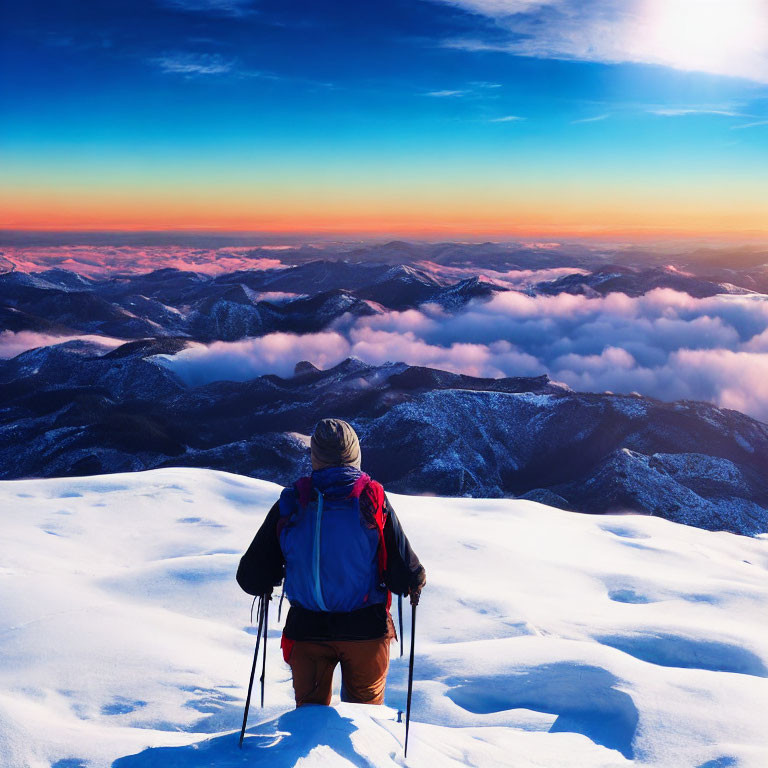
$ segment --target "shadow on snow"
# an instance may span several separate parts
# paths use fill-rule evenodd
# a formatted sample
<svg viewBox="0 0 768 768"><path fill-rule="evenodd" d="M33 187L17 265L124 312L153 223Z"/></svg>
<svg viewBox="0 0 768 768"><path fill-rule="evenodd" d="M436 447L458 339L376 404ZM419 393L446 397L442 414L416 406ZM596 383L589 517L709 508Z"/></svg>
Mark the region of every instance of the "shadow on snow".
<svg viewBox="0 0 768 768"><path fill-rule="evenodd" d="M558 715L549 731L582 733L597 744L617 750L630 760L635 756L632 745L639 718L639 713L630 695L618 689L620 681L605 669L587 665L559 662L537 667L495 680L486 678L461 682L447 692L448 697L464 709L477 714L484 714L521 708Z"/></svg>
<svg viewBox="0 0 768 768"><path fill-rule="evenodd" d="M357 727L350 718L342 716L334 707L308 706L287 713L276 719L258 725L248 730L242 749L238 748L239 732L232 732L186 746L149 748L137 754L120 758L112 764L112 768L228 768L232 766L260 765L291 766L310 753L312 749L325 746L355 766L365 768L371 764L355 750L351 738Z"/></svg>

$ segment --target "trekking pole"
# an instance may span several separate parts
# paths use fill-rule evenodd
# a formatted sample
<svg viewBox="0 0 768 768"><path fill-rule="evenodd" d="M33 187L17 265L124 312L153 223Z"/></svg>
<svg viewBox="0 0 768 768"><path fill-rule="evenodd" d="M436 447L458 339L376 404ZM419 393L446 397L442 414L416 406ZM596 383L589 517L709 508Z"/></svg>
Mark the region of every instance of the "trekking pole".
<svg viewBox="0 0 768 768"><path fill-rule="evenodd" d="M264 625L263 633L264 637L262 671L260 680L261 686L261 707L264 708L264 694L265 680L266 658L267 645L268 627L268 605L272 595L264 595L263 600L263 627Z"/></svg>
<svg viewBox="0 0 768 768"><path fill-rule="evenodd" d="M409 732L413 680L415 641L416 609L418 604L420 592L411 593L412 619L409 669L407 698L405 733L404 757L407 757L408 740Z"/></svg>
<svg viewBox="0 0 768 768"><path fill-rule="evenodd" d="M278 605L278 623L280 622L283 602L285 595L285 579L283 583L281 595Z"/></svg>
<svg viewBox="0 0 768 768"><path fill-rule="evenodd" d="M258 625L256 643L249 683L239 743L239 747L242 748L247 721L256 667L259 651L263 620L263 613L262 609L263 597L260 597L257 614L258 618Z"/></svg>
<svg viewBox="0 0 768 768"><path fill-rule="evenodd" d="M402 659L404 646L403 625L403 599L402 595L398 595L398 614L399 624L400 646L400 656Z"/></svg>

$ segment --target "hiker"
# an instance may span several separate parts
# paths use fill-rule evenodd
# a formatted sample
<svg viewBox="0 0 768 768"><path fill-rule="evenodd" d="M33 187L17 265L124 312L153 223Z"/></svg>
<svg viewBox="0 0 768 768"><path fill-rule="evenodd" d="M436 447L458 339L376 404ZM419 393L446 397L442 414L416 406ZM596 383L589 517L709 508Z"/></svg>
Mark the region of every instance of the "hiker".
<svg viewBox="0 0 768 768"><path fill-rule="evenodd" d="M361 471L361 452L358 437L349 423L338 419L322 419L311 438L312 474L284 489L241 560L236 581L247 594L269 596L285 577L284 590L290 604L281 642L284 659L291 667L296 706L307 704L331 704L333 670L340 662L342 675L341 701L371 704L383 704L390 644L396 635L389 609L392 594L409 595L414 606L426 581L425 572L408 541L381 485Z"/></svg>

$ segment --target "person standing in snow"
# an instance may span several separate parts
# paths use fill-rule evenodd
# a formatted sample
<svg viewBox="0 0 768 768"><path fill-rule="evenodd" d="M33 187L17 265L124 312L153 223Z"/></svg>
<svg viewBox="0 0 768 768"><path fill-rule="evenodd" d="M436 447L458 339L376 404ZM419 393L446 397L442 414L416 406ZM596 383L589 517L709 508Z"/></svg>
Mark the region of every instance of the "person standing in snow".
<svg viewBox="0 0 768 768"><path fill-rule="evenodd" d="M392 593L409 596L415 605L426 582L425 570L414 553L381 486L362 471L359 439L350 424L338 419L322 419L311 438L312 473L283 490L239 564L236 581L247 594L269 596L284 578L284 590L290 604L281 644L284 658L291 668L296 704L331 704L333 670L340 662L342 675L341 701L371 704L383 703L391 642L396 636L389 610Z"/></svg>

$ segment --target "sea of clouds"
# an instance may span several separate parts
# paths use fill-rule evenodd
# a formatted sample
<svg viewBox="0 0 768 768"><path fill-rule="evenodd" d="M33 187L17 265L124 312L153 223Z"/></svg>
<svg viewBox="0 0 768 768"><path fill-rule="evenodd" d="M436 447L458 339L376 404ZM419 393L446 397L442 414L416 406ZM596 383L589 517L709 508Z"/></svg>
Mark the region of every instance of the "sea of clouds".
<svg viewBox="0 0 768 768"><path fill-rule="evenodd" d="M470 304L466 310L451 315L435 305L361 318L345 316L324 332L302 335L279 333L238 341L196 345L163 361L192 386L223 379L241 381L268 373L290 376L297 361L308 360L325 369L352 355L374 365L396 360L484 377L547 375L580 391L638 392L664 400L703 399L768 421L768 295L721 295L700 299L669 289L656 289L638 298L616 293L595 299L577 295L533 296L511 291L499 294L489 301Z"/></svg>
<svg viewBox="0 0 768 768"><path fill-rule="evenodd" d="M297 361L308 360L325 369L352 355L374 365L393 360L485 377L546 375L579 391L637 392L665 400L690 399L705 400L768 421L768 296L755 294L695 298L672 289L656 289L638 298L615 292L603 297L530 295L532 284L582 270L556 267L549 270L483 271L484 279L512 289L495 295L491 300L472 302L465 310L452 314L435 305L362 317L344 316L323 332L301 335L278 333L229 343L195 344L180 354L161 360L192 386L219 380L242 381L268 373L290 376ZM213 275L239 268L262 269L283 266L278 258L281 248L265 250L149 247L94 248L75 246L71 248L4 248L4 254L20 272L61 266L95 278L122 271L141 273L161 264ZM59 343L65 339L54 334L0 332L0 358L8 358L34 347ZM423 262L424 267L450 281L470 276L472 269ZM121 340L81 336L113 346ZM286 302L293 296L269 294L262 297Z"/></svg>
<svg viewBox="0 0 768 768"><path fill-rule="evenodd" d="M284 266L277 256L286 246L259 246L257 251L252 247L200 248L170 245L156 246L103 246L79 245L65 246L55 245L48 247L4 247L0 253L0 272L11 269L21 272L35 272L50 269L65 269L89 278L99 279L118 274L145 274L154 270L172 268L183 271L193 271L207 276L217 275L242 269L270 269Z"/></svg>

